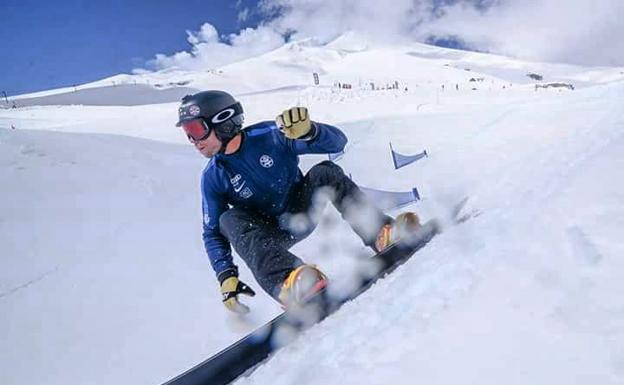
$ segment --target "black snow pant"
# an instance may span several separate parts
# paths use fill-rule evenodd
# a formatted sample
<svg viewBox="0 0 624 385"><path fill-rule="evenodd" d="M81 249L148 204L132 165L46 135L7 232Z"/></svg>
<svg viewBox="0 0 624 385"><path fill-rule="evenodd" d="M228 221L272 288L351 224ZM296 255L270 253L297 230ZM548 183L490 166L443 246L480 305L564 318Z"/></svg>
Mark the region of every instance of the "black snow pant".
<svg viewBox="0 0 624 385"><path fill-rule="evenodd" d="M302 260L288 251L295 244L308 236L315 228L326 202L319 198L319 193L326 192L335 207L367 246L373 246L381 227L392 220L370 202L354 182L346 176L341 168L331 161L324 161L312 167L302 180L296 184L291 192L285 212L278 216L270 216L254 210L234 207L223 213L219 219L221 233L225 236L253 273L257 281L268 294L277 299L282 283L293 269L303 264Z"/></svg>

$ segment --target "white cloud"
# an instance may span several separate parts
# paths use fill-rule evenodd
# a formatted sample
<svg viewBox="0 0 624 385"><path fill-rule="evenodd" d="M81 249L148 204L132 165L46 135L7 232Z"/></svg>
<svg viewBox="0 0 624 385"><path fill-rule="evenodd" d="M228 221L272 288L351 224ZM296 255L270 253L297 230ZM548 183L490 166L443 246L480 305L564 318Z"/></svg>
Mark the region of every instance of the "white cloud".
<svg viewBox="0 0 624 385"><path fill-rule="evenodd" d="M264 0L261 6L265 11L272 12L279 10L281 15L269 24L281 32L292 30L296 31L295 36L315 36L326 40L348 30L353 30L380 38L411 37L424 42L430 35L459 37L476 49L509 55L527 59L597 65L624 65L624 9L624 0L456 0L453 5L441 6L441 0L396 0L390 5L377 0Z"/></svg>
<svg viewBox="0 0 624 385"><path fill-rule="evenodd" d="M508 0L497 4L484 12L479 12L463 3L446 8L444 16L423 26L418 32L422 35L429 33L460 36L475 47L485 50L533 60L555 61L591 65L624 65L624 42L621 38L624 34L624 0L534 0L514 1Z"/></svg>
<svg viewBox="0 0 624 385"><path fill-rule="evenodd" d="M624 65L624 0L457 0L451 5L440 5L443 0L394 0L391 5L378 0L261 0L258 11L267 16L268 21L254 29L248 28L230 36L220 37L214 27L206 22L198 32L187 32L191 49L170 55L158 54L148 65L156 69L175 67L186 69L206 69L220 66L275 49L284 43L283 35L290 35L294 38L315 37L321 41L328 41L347 31L355 31L374 39L390 40L409 39L424 41L431 36L460 38L475 49L508 55L526 59L592 65ZM250 11L246 8L239 12L239 19L246 19Z"/></svg>
<svg viewBox="0 0 624 385"><path fill-rule="evenodd" d="M249 16L249 9L247 8L245 8L240 11L239 12L237 18L239 23L246 22Z"/></svg>
<svg viewBox="0 0 624 385"><path fill-rule="evenodd" d="M283 36L270 27L262 26L255 29L248 28L241 30L238 34L234 34L224 37L220 36L215 28L210 23L204 23L198 32L187 31L187 40L191 45L190 51L181 51L169 56L164 54L157 54L154 59L147 63L148 67L158 70L162 69L175 68L190 70L202 70L211 69L261 54L274 49L284 44Z"/></svg>
<svg viewBox="0 0 624 385"><path fill-rule="evenodd" d="M187 40L190 44L194 46L203 43L219 43L219 38L217 30L209 23L204 23L201 27L199 32L195 33L191 31L186 31L188 36Z"/></svg>
<svg viewBox="0 0 624 385"><path fill-rule="evenodd" d="M405 37L413 25L425 21L431 17L432 6L431 1L393 0L390 5L378 0L263 0L260 6L265 13L280 11L280 17L270 22L271 26L282 32L289 31L296 31L294 37L315 37L326 41L346 31L353 30L373 38L390 39Z"/></svg>

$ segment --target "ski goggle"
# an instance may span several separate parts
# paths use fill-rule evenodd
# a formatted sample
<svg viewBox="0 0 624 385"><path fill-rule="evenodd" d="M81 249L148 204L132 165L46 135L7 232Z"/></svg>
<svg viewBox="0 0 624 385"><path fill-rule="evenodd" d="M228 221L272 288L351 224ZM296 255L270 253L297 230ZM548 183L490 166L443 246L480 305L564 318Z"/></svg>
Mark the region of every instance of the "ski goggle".
<svg viewBox="0 0 624 385"><path fill-rule="evenodd" d="M202 118L183 122L181 125L190 141L194 142L203 140L207 138L213 130L219 130L220 135L230 135L235 133L242 125L244 121L244 116L241 114L226 121L213 125L208 124L208 122Z"/></svg>
<svg viewBox="0 0 624 385"><path fill-rule="evenodd" d="M186 134L188 138L191 142L195 142L203 140L207 138L210 134L212 130L204 120L200 118L183 122L181 125Z"/></svg>

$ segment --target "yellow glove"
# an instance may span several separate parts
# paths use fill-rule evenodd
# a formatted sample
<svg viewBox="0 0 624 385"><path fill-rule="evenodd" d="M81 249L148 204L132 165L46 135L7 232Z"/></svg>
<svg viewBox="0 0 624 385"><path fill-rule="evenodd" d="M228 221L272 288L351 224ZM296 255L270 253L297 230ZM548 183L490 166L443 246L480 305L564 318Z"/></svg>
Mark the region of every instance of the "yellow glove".
<svg viewBox="0 0 624 385"><path fill-rule="evenodd" d="M223 302L226 308L231 311L240 314L244 314L250 312L249 307L239 302L237 296L240 294L244 294L252 297L255 296L255 292L251 288L234 276L232 276L224 280L221 284L221 291L223 298Z"/></svg>
<svg viewBox="0 0 624 385"><path fill-rule="evenodd" d="M278 127L288 139L308 139L304 137L309 136L312 127L306 107L292 107L276 117L276 123Z"/></svg>

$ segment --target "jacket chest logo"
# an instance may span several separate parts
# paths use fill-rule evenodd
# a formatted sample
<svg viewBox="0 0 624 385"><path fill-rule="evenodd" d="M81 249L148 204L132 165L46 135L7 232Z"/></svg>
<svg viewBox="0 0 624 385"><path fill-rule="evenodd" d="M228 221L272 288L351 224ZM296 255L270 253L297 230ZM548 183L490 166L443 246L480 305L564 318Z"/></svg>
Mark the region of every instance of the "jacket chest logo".
<svg viewBox="0 0 624 385"><path fill-rule="evenodd" d="M265 168L269 168L273 166L274 164L274 162L272 158L268 155L262 155L259 160L260 165Z"/></svg>
<svg viewBox="0 0 624 385"><path fill-rule="evenodd" d="M239 195L239 197L243 199L247 199L254 195L249 187L245 186L246 182L240 174L236 174L230 181L233 187L235 193Z"/></svg>

